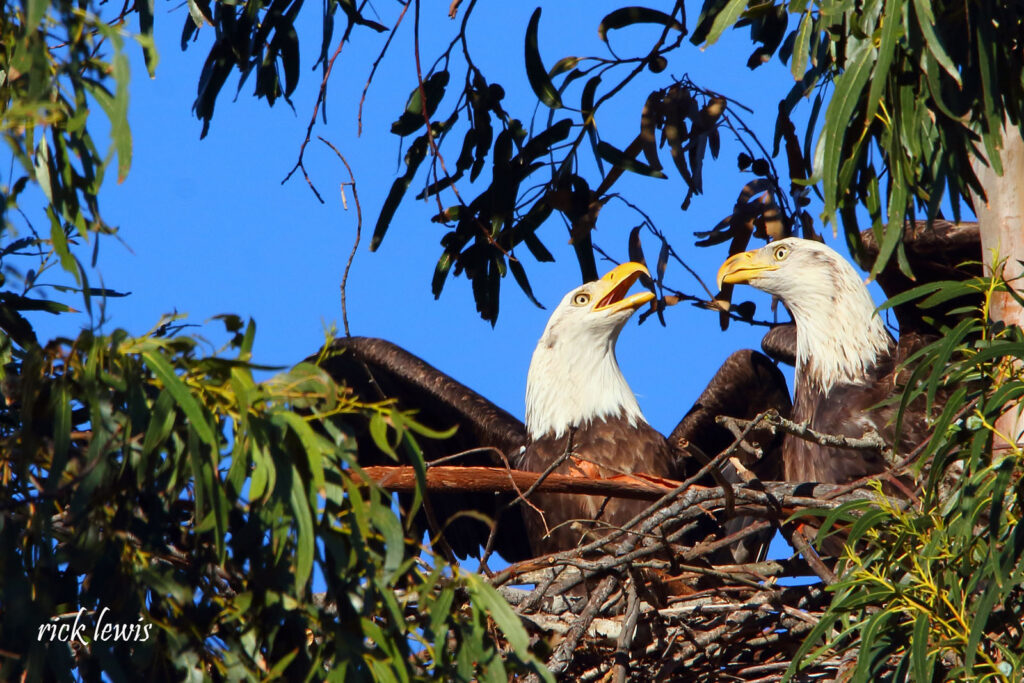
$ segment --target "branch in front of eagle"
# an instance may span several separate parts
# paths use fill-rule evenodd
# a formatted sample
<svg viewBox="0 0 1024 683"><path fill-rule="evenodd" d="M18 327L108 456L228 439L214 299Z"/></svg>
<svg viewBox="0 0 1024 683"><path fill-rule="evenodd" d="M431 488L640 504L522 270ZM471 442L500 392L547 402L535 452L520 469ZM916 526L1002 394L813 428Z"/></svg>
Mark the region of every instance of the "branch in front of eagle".
<svg viewBox="0 0 1024 683"><path fill-rule="evenodd" d="M469 449L438 458L425 462L426 468L436 467L455 460L472 455L485 454L489 453L498 455L507 465L503 451L501 449L491 446L483 446Z"/></svg>
<svg viewBox="0 0 1024 683"><path fill-rule="evenodd" d="M701 655L698 649L706 651L696 671L726 673L721 667L722 663L733 664L727 674L730 680L760 681L777 680L779 676L764 678L767 673L784 671L789 662L779 645L804 635L819 622L818 614L829 597L819 588L798 589L769 585L754 589L742 588L702 592L680 597L669 607L659 607L640 601L638 620L643 622L644 644L639 652L631 652L629 664L643 678L642 661L654 657L659 666ZM573 671L577 680L608 680L616 660L617 642L628 629L627 615L620 617L594 617L586 634L589 660L600 662L585 672ZM546 633L565 636L575 621L570 604L562 598L554 598L550 609L541 614L533 614L523 617L527 624ZM530 592L523 589L502 587L498 591L519 613ZM741 662L717 661L705 656L713 650L743 652ZM603 655L594 657L596 647ZM673 669L661 669L665 675Z"/></svg>
<svg viewBox="0 0 1024 683"><path fill-rule="evenodd" d="M784 518L781 506L777 499L768 494L769 505L775 513L772 519L777 530L782 533L788 543L803 556L807 564L822 581L829 585L836 583L838 577L821 559L804 534L802 525L783 524L778 521ZM783 418L773 411L760 415L758 420L750 422L755 424L766 422L772 430L785 427L778 421L792 422ZM741 478L748 484L754 484L756 480L755 476L741 464L737 458L730 458ZM718 415L716 422L726 427L736 435L744 421ZM804 425L795 425L806 431L815 433ZM745 425L749 431L750 425Z"/></svg>
<svg viewBox="0 0 1024 683"><path fill-rule="evenodd" d="M567 637L563 638L546 663L547 668L555 675L565 672L573 661L575 652L580 640L586 635L588 628L607 598L612 594L616 587L617 580L615 575L609 575L604 578L597 588L589 597L586 607L575 620L569 630ZM531 674L526 681L537 680L535 674Z"/></svg>
<svg viewBox="0 0 1024 683"><path fill-rule="evenodd" d="M527 498L553 471L559 465L568 457L572 449L574 434L574 430L570 429L568 436L565 450L541 475L533 485L524 493L513 483L517 496L514 500L509 502L498 512L498 517L512 505L521 499L539 513L542 522L547 530L546 518L538 508L530 502ZM493 524L490 529L489 534L480 558L478 571L487 569L486 563L493 551L495 541L497 537L497 524ZM504 452L499 449L496 449L506 471L511 473L512 469ZM491 572L487 570L487 575L491 577Z"/></svg>
<svg viewBox="0 0 1024 683"><path fill-rule="evenodd" d="M809 428L806 424L794 422L780 416L775 410L769 410L761 416L761 421L768 424L771 428L776 428L805 440L825 446L861 450L869 450L877 452L888 458L892 454L892 449L881 437L876 431L869 431L864 437L856 438L822 433ZM741 426L746 426L746 421L720 416L715 420L728 428L730 420Z"/></svg>
<svg viewBox="0 0 1024 683"><path fill-rule="evenodd" d="M652 538L651 532L666 522L671 523L676 530L666 539L671 545L688 532L689 525L678 529L676 525L696 521L705 514L704 506L714 509L724 507L724 495L720 489L692 486L688 492L673 504L653 515L636 530L616 530L604 538L577 549L552 554L517 563L490 578L492 585L501 585L526 573L558 564L571 564L582 571L581 579L612 571L663 551L663 543L653 543L634 550L636 543L642 538ZM743 510L744 515L787 516L797 509L806 507L833 508L844 502L871 496L869 492L854 492L827 502L821 500L820 496L810 497L792 495L798 484L770 483L765 485L766 491L759 491L743 487L737 489L736 494L745 504ZM733 541L723 539L716 543L684 549L669 549L686 561L705 555ZM615 549L615 554L595 560L583 560L584 555L601 551L608 552L607 544L628 532L632 537ZM818 484L811 493L828 492L837 487L827 484ZM777 500L782 512L776 512L771 499ZM561 486L558 492L572 492ZM593 491L576 490L576 494ZM605 489L605 495L610 495L610 489ZM752 534L757 530L742 530ZM585 487L594 484L586 481ZM560 590L566 587L559 584Z"/></svg>

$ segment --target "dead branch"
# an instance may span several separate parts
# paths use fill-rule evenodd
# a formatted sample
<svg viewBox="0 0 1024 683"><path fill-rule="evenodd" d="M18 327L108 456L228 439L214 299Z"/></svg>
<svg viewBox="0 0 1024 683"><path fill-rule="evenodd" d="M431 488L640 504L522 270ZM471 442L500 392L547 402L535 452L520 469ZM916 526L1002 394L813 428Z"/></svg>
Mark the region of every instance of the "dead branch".
<svg viewBox="0 0 1024 683"><path fill-rule="evenodd" d="M802 439L825 446L861 450L868 450L886 454L891 453L891 449L877 432L871 431L862 437L857 438L821 433L809 428L806 424L798 423L782 417L773 409L760 416L760 422ZM717 416L716 422L724 426L734 433L749 426L754 420L750 421L724 416Z"/></svg>

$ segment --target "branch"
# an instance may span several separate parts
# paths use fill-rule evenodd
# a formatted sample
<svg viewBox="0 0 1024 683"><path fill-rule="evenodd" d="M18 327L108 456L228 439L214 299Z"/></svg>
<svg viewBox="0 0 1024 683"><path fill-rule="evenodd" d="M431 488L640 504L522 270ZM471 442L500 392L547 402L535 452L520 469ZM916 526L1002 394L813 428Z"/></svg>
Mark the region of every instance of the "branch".
<svg viewBox="0 0 1024 683"><path fill-rule="evenodd" d="M429 468L426 472L426 489L432 492L515 492L533 487L533 491L552 493L574 493L646 500L657 500L673 487L635 475L619 475L606 479L591 479L580 476L549 473L541 482L542 473L489 467L441 466ZM416 485L415 470L410 466L376 466L362 468L361 473L387 490L393 492L414 492ZM666 480L669 484L677 483Z"/></svg>
<svg viewBox="0 0 1024 683"><path fill-rule="evenodd" d="M882 438L878 433L872 430L862 437L858 438L829 434L818 432L810 428L805 423L798 423L782 417L773 410L769 410L759 420L770 427L818 444L824 446L857 450L868 450L878 452L882 454L890 454L892 449ZM716 422L724 426L735 434L750 425L752 421L724 416L716 416Z"/></svg>

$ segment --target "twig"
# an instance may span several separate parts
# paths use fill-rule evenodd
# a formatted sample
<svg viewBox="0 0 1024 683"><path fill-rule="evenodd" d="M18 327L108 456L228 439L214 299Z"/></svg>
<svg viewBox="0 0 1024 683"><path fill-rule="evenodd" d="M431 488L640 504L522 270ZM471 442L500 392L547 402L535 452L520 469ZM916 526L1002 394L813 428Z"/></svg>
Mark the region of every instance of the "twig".
<svg viewBox="0 0 1024 683"><path fill-rule="evenodd" d="M352 30L356 24L350 21L346 27L345 31L339 41L334 53L325 67L322 79L311 117L307 126L305 137L300 146L298 157L296 163L281 182L282 185L289 180L296 170L301 170L308 185L320 203L325 203L309 176L304 164L304 152L312 138L312 130L316 122L317 115L322 105L326 106L327 85L336 60L340 56L343 46L349 38ZM362 10L366 3L364 0L358 11Z"/></svg>
<svg viewBox="0 0 1024 683"><path fill-rule="evenodd" d="M318 137L322 142L335 152L346 168L350 179L349 183L341 183L341 197L346 209L348 204L345 200L344 188L346 184L351 186L357 215L356 234L354 242L346 263L340 288L343 327L347 338L351 336L347 314L347 285L349 273L361 239L362 218L361 207L358 196L354 175L350 166L342 153L331 143L319 135Z"/></svg>
<svg viewBox="0 0 1024 683"><path fill-rule="evenodd" d="M824 446L857 450L869 450L881 453L888 453L892 450L877 432L869 431L865 436L858 438L822 433L812 429L803 423L798 423L782 417L775 410L769 410L762 416L760 421L794 436ZM750 421L724 416L716 416L716 422L730 429L737 427L745 427L756 420Z"/></svg>

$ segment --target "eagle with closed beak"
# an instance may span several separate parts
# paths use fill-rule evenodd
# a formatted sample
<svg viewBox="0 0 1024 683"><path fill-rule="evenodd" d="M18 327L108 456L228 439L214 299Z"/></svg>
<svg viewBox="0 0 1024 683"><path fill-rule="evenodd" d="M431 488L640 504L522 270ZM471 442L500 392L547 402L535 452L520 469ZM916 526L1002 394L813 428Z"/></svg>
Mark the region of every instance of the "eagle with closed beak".
<svg viewBox="0 0 1024 683"><path fill-rule="evenodd" d="M908 453L928 436L928 426L922 410L906 412L899 435L895 433L893 419L896 408L888 399L902 389L901 364L923 344L919 334L902 333L898 344L888 332L865 285L850 263L827 245L814 241L792 237L773 242L762 248L735 254L723 263L718 272L718 285L745 283L779 298L790 312L796 327L795 372L793 420L821 433L856 438L875 432L899 452ZM782 446L783 474L787 481L841 483L884 472L888 468L882 454L872 451L826 446L787 433Z"/></svg>

